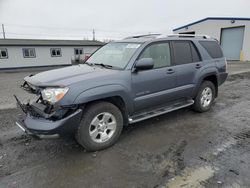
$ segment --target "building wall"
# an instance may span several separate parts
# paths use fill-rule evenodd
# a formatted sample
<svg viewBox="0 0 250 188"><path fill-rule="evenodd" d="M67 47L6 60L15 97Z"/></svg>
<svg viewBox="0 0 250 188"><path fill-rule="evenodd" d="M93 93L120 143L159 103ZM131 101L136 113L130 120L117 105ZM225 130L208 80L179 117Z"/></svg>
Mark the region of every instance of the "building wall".
<svg viewBox="0 0 250 188"><path fill-rule="evenodd" d="M243 43L243 49L242 47L243 55L243 60L246 61L250 61L250 21L236 20L235 19L235 23L231 23L231 20L207 20L203 22L202 22L189 26L187 27L189 28L184 28L174 31L174 33L178 34L178 33L195 31L195 34L203 34L208 35L215 38L220 41L221 33L221 29L224 28L237 27L241 26L245 26L244 38Z"/></svg>
<svg viewBox="0 0 250 188"><path fill-rule="evenodd" d="M0 69L3 68L8 68L29 67L42 66L61 65L66 65L71 64L71 57L74 56L74 48L83 48L83 55L87 55L91 54L96 51L99 47L93 46L0 46L0 48L7 48L8 52L8 58L6 59L0 59ZM34 58L24 58L23 53L23 48L35 48L36 57ZM53 48L61 48L61 56L59 57L51 57L51 54L50 49Z"/></svg>

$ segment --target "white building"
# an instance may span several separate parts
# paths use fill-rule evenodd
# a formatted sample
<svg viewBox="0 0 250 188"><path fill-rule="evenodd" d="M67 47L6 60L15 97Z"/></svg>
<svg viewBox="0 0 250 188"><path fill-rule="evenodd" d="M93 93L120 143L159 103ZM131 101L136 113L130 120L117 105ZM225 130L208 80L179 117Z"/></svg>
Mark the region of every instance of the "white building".
<svg viewBox="0 0 250 188"><path fill-rule="evenodd" d="M88 56L94 52L100 47L104 45L104 43L96 41L78 40L44 40L22 39L0 39L0 69L16 68L33 67L64 65L71 64L71 58L76 55L80 55L84 57Z"/></svg>
<svg viewBox="0 0 250 188"><path fill-rule="evenodd" d="M228 60L237 60L250 61L250 18L215 17L209 17L174 29L173 32L177 34L203 34L208 35L217 39L220 43L222 47L224 54Z"/></svg>

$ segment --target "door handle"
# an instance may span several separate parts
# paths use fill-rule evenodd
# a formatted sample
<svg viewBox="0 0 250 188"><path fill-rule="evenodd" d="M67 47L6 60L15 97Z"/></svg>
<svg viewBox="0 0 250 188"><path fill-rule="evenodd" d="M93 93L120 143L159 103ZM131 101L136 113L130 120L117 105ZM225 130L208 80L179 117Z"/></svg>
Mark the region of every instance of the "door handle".
<svg viewBox="0 0 250 188"><path fill-rule="evenodd" d="M200 64L196 64L195 67L197 69L201 68L202 66Z"/></svg>
<svg viewBox="0 0 250 188"><path fill-rule="evenodd" d="M175 71L172 69L168 69L166 73L169 74L173 74Z"/></svg>

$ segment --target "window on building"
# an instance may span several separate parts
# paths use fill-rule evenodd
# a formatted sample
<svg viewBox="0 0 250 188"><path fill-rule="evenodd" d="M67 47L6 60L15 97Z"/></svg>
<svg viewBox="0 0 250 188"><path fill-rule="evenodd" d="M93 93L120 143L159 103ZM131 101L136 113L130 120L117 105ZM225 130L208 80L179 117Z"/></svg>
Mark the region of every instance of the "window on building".
<svg viewBox="0 0 250 188"><path fill-rule="evenodd" d="M6 48L0 48L0 59L7 59L8 57L8 53Z"/></svg>
<svg viewBox="0 0 250 188"><path fill-rule="evenodd" d="M75 48L74 51L75 55L82 55L83 53L83 48Z"/></svg>
<svg viewBox="0 0 250 188"><path fill-rule="evenodd" d="M24 58L35 58L36 56L35 52L35 48L23 48L23 54Z"/></svg>
<svg viewBox="0 0 250 188"><path fill-rule="evenodd" d="M51 57L61 57L61 48L52 48L50 49L51 53Z"/></svg>
<svg viewBox="0 0 250 188"><path fill-rule="evenodd" d="M167 43L156 43L151 45L147 47L146 48L142 53L139 58L139 59L144 58L152 58L154 61L154 68L158 68L170 66L171 65L171 61L170 50L169 43L165 42Z"/></svg>
<svg viewBox="0 0 250 188"><path fill-rule="evenodd" d="M200 44L205 48L209 55L213 58L221 58L223 57L223 53L219 45L216 41L199 41Z"/></svg>

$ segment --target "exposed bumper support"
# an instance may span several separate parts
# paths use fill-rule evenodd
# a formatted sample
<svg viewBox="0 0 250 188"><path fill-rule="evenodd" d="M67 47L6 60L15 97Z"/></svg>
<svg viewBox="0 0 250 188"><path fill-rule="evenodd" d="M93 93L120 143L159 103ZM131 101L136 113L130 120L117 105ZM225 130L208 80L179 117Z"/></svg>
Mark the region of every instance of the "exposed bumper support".
<svg viewBox="0 0 250 188"><path fill-rule="evenodd" d="M80 122L82 114L82 109L78 109L73 113L62 119L54 121L42 118L33 117L28 113L18 121L17 120L16 125L28 134L37 136L41 138L47 137L44 135L50 135L50 137L52 136L68 134L73 133L78 126Z"/></svg>

